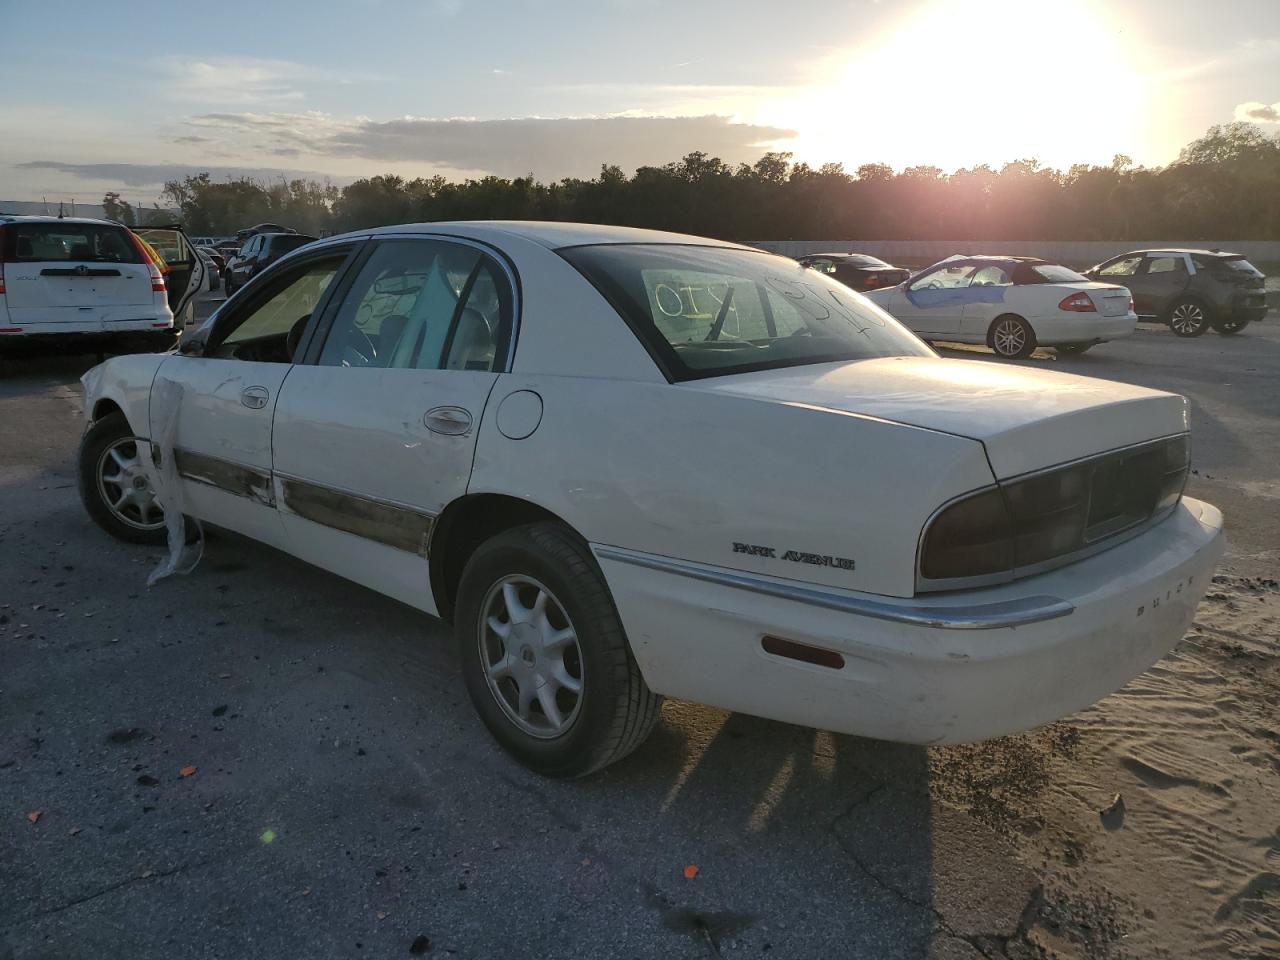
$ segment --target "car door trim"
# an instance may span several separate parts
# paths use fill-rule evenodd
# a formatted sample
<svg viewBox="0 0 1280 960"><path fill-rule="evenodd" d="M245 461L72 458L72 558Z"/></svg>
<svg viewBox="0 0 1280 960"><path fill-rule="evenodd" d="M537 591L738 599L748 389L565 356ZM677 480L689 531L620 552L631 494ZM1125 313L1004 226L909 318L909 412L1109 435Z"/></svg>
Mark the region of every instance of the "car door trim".
<svg viewBox="0 0 1280 960"><path fill-rule="evenodd" d="M228 460L174 447L174 458L178 474L185 479L270 506L275 504L270 472Z"/></svg>
<svg viewBox="0 0 1280 960"><path fill-rule="evenodd" d="M345 490L277 472L281 495L281 507L298 517L426 558L437 516L430 513L392 501L355 494Z"/></svg>
<svg viewBox="0 0 1280 960"><path fill-rule="evenodd" d="M954 630L982 630L1019 627L1067 616L1074 612L1074 605L1064 599L1047 596L1029 596L1005 600L965 604L907 602L899 604L846 592L820 588L797 582L769 579L734 570L611 546L592 544L597 559L614 561L674 574L763 595L886 621L921 627Z"/></svg>

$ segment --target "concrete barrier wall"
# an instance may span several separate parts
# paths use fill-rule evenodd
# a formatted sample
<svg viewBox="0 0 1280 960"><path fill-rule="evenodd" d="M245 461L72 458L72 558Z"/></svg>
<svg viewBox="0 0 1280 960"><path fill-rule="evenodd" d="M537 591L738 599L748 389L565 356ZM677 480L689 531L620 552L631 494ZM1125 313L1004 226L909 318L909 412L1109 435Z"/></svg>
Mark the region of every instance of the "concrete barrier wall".
<svg viewBox="0 0 1280 960"><path fill-rule="evenodd" d="M1118 241L886 240L851 241L847 240L797 240L775 241L749 241L752 245L777 253L793 257L822 252L855 252L871 254L892 263L915 267L931 264L953 254L971 255L986 254L1037 257L1078 269L1090 266L1130 250L1155 248L1182 247L1223 250L1242 254L1259 266L1280 264L1280 241L1190 241L1184 240Z"/></svg>

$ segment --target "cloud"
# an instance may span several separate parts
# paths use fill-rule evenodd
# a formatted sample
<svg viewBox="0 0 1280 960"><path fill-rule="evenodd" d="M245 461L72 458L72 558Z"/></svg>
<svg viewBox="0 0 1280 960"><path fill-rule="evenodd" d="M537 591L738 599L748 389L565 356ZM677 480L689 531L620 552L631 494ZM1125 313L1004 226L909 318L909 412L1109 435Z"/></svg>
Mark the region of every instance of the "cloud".
<svg viewBox="0 0 1280 960"><path fill-rule="evenodd" d="M36 160L13 165L15 169L27 171L52 171L85 180L117 183L130 188L162 188L165 181L184 178L199 173L208 173L214 181L248 177L256 180L301 179L325 180L332 179L340 183L349 182L350 178L330 178L325 174L312 171L262 167L218 166L175 164L95 163L81 164L47 160Z"/></svg>
<svg viewBox="0 0 1280 960"><path fill-rule="evenodd" d="M1240 104L1235 107L1234 118L1238 120L1259 123L1280 123L1280 102L1269 104L1254 101Z"/></svg>
<svg viewBox="0 0 1280 960"><path fill-rule="evenodd" d="M732 163L753 160L773 144L796 137L794 129L735 122L724 116L632 116L543 118L536 117L490 120L463 118L440 119L408 117L393 120L347 119L313 113L207 113L188 121L194 126L218 130L220 136L237 138L256 149L297 148L317 156L391 163L418 163L437 168L486 171L503 176L533 175L545 179L596 175L602 163L614 163L628 169L671 161L698 149Z"/></svg>

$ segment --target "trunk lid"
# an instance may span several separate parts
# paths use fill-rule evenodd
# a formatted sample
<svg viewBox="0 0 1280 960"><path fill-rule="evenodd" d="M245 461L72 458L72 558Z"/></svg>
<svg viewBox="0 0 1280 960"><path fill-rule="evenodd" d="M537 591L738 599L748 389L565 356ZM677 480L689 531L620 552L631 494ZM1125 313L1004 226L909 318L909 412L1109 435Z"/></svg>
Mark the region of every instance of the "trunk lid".
<svg viewBox="0 0 1280 960"><path fill-rule="evenodd" d="M1188 430L1187 403L1181 396L1120 383L995 363L916 357L901 357L798 367L685 382L680 387L824 409L841 414L864 416L970 438L983 443L996 478L1004 479L1106 451Z"/></svg>
<svg viewBox="0 0 1280 960"><path fill-rule="evenodd" d="M1087 293L1102 316L1109 317L1118 317L1127 315L1129 311L1130 291L1123 286L1093 281L1087 282L1061 283L1055 285L1069 291L1081 290Z"/></svg>

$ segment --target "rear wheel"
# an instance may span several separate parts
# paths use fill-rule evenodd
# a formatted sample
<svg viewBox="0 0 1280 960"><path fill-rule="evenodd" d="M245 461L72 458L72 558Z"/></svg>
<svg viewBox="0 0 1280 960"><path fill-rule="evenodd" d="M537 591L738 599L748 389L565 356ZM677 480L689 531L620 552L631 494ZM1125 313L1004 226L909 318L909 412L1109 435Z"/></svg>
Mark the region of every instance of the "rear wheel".
<svg viewBox="0 0 1280 960"><path fill-rule="evenodd" d="M1070 344L1059 344L1054 347L1055 351L1061 355L1078 355L1087 351L1096 344L1090 343L1072 343Z"/></svg>
<svg viewBox="0 0 1280 960"><path fill-rule="evenodd" d="M1207 311L1203 305L1198 301L1188 299L1175 303L1169 311L1168 322L1171 329L1177 336L1187 338L1198 337L1207 331L1210 325L1210 319Z"/></svg>
<svg viewBox="0 0 1280 960"><path fill-rule="evenodd" d="M485 726L506 750L531 769L552 777L582 777L626 756L643 742L656 722L662 698L649 690L635 661L604 579L585 544L559 524L542 523L514 528L482 544L467 563L460 584L454 632L468 693Z"/></svg>
<svg viewBox="0 0 1280 960"><path fill-rule="evenodd" d="M1213 328L1220 334L1225 335L1233 335L1244 329L1251 322L1247 319L1227 319L1212 323Z"/></svg>
<svg viewBox="0 0 1280 960"><path fill-rule="evenodd" d="M1011 359L1025 358L1035 350L1037 344L1034 332L1026 321L1016 315L1004 315L994 320L988 334L988 345L1000 356Z"/></svg>
<svg viewBox="0 0 1280 960"><path fill-rule="evenodd" d="M80 495L87 512L96 523L112 536L128 542L148 544L163 544L166 540L164 516L142 458L146 445L135 437L123 413L113 413L95 422L86 433L81 443L78 466Z"/></svg>

